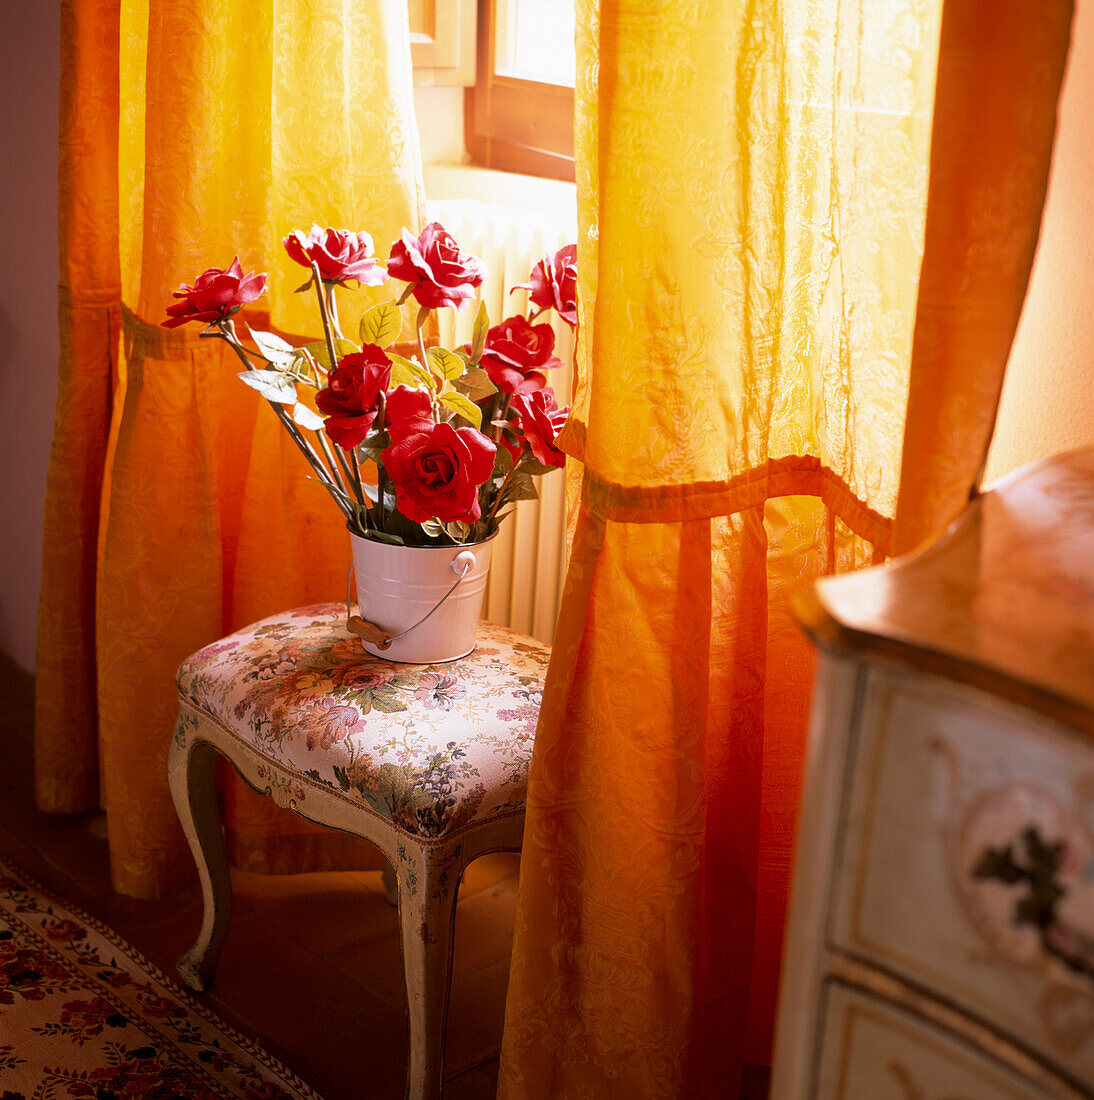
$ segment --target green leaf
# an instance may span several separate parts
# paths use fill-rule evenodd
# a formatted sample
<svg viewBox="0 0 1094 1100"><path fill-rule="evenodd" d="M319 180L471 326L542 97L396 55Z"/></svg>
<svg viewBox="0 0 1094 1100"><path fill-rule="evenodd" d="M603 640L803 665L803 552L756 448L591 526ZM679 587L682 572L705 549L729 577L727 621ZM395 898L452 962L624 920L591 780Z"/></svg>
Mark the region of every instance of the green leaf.
<svg viewBox="0 0 1094 1100"><path fill-rule="evenodd" d="M442 378L449 380L456 378L463 374L467 364L462 358L450 350L439 347L428 348L426 353L429 369L435 374Z"/></svg>
<svg viewBox="0 0 1094 1100"><path fill-rule="evenodd" d="M397 535L384 531L369 530L364 537L381 542L394 545L405 545L404 539Z"/></svg>
<svg viewBox="0 0 1094 1100"><path fill-rule="evenodd" d="M550 473L555 470L560 469L561 467L545 465L541 463L529 452L522 456L520 470L534 476L542 476Z"/></svg>
<svg viewBox="0 0 1094 1100"><path fill-rule="evenodd" d="M309 352L325 371L330 372L336 364L332 365L325 341L317 341L305 345L301 350ZM355 353L361 350L353 342L342 338L334 339L335 354L339 361L347 355Z"/></svg>
<svg viewBox="0 0 1094 1100"><path fill-rule="evenodd" d="M493 476L498 477L499 475L503 477L511 468L513 464L513 458L508 448L502 446L498 446L496 452L495 461L493 471Z"/></svg>
<svg viewBox="0 0 1094 1100"><path fill-rule="evenodd" d="M489 318L485 302L480 300L473 327L471 361L476 364L481 360L489 328Z"/></svg>
<svg viewBox="0 0 1094 1100"><path fill-rule="evenodd" d="M267 361L271 362L279 366L289 366L293 361L296 349L276 334L249 329L249 334Z"/></svg>
<svg viewBox="0 0 1094 1100"><path fill-rule="evenodd" d="M380 463L382 451L390 444L390 440L386 433L379 436L372 434L358 445L357 450L360 459Z"/></svg>
<svg viewBox="0 0 1094 1100"><path fill-rule="evenodd" d="M505 496L507 502L533 499L538 499L538 494L531 475L518 471L510 480Z"/></svg>
<svg viewBox="0 0 1094 1100"><path fill-rule="evenodd" d="M307 353L305 349L297 348L294 352L292 359L289 365L289 369L296 373L306 376L309 376L315 369L315 364L313 358Z"/></svg>
<svg viewBox="0 0 1094 1100"><path fill-rule="evenodd" d="M453 381L454 385L472 401L479 401L498 392L496 385L492 382L485 370L479 367L473 367Z"/></svg>
<svg viewBox="0 0 1094 1100"><path fill-rule="evenodd" d="M296 424L306 429L317 431L322 430L325 420L305 404L298 401L293 409L293 419Z"/></svg>
<svg viewBox="0 0 1094 1100"><path fill-rule="evenodd" d="M362 315L360 323L360 335L362 344L373 344L383 347L396 340L401 333L402 325L401 312L394 301L386 301L373 306Z"/></svg>
<svg viewBox="0 0 1094 1100"><path fill-rule="evenodd" d="M434 387L433 377L415 360L408 359L395 353L387 352L388 356L392 362L390 389L402 383L413 388L426 388L432 391Z"/></svg>
<svg viewBox="0 0 1094 1100"><path fill-rule="evenodd" d="M466 420L476 429L480 427L482 417L480 409L464 395L454 390L449 390L438 395L438 401L452 410L459 416Z"/></svg>
<svg viewBox="0 0 1094 1100"><path fill-rule="evenodd" d="M237 375L243 382L255 390L268 400L279 404L294 405L298 401L294 381L287 375L275 370L256 370L241 372Z"/></svg>

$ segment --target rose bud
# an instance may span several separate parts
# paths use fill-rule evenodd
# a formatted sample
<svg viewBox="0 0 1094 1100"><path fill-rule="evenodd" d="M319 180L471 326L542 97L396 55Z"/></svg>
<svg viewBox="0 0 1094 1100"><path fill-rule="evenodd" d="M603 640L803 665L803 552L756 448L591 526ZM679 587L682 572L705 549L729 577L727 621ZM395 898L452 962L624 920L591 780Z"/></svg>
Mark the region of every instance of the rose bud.
<svg viewBox="0 0 1094 1100"><path fill-rule="evenodd" d="M577 323L577 302L576 243L562 247L554 256L540 261L531 272L528 282L512 289L528 289L531 302L540 310L554 308L561 318L573 328Z"/></svg>
<svg viewBox="0 0 1094 1100"><path fill-rule="evenodd" d="M163 327L173 328L190 321L213 323L226 320L262 294L266 286L266 275L253 273L244 275L236 257L227 269L210 268L197 277L193 286L182 284L172 297L181 300L167 307L168 319L162 323Z"/></svg>
<svg viewBox="0 0 1094 1100"><path fill-rule="evenodd" d="M524 438L534 458L544 466L563 467L567 456L555 446L555 440L569 414L569 407L559 409L554 392L549 387L529 394L519 394L512 397L509 411L517 413Z"/></svg>
<svg viewBox="0 0 1094 1100"><path fill-rule="evenodd" d="M543 388L546 384L545 370L557 368L562 362L552 355L555 339L551 326L546 323L532 325L523 317L518 315L509 318L488 330L485 347L480 364L499 391L510 393L529 393Z"/></svg>
<svg viewBox="0 0 1094 1100"><path fill-rule="evenodd" d="M433 222L426 226L416 239L405 229L401 239L392 245L387 267L390 276L410 284L413 295L420 305L432 308L451 306L458 309L474 296L474 290L482 284L486 272L479 258L461 253L455 241L439 223Z"/></svg>
<svg viewBox="0 0 1094 1100"><path fill-rule="evenodd" d="M327 385L316 393L315 402L320 412L326 414L324 429L333 442L347 450L353 448L362 441L378 415L380 394L385 391L390 381L391 361L377 345L365 344L361 352L345 356L328 376Z"/></svg>
<svg viewBox="0 0 1094 1100"><path fill-rule="evenodd" d="M310 268L311 262L315 261L324 280L343 284L350 279L369 286L378 286L387 280L387 273L375 260L373 240L367 232L355 233L349 230L323 229L314 224L309 232L293 231L282 240L289 256L302 266Z"/></svg>

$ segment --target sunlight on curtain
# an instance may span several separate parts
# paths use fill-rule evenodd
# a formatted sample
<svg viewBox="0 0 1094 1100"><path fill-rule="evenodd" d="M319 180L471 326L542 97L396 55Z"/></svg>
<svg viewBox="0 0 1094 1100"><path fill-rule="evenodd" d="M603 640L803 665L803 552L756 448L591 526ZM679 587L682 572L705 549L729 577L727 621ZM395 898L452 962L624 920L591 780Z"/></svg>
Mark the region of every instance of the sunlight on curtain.
<svg viewBox="0 0 1094 1100"><path fill-rule="evenodd" d="M947 522L977 473L1036 239L1070 18L1069 0L1034 6L1017 0L812 0L806 3L579 0L578 119L579 273L582 311L575 410L564 436L578 508L573 548L534 752L499 1087L500 1098L737 1097L743 1063L769 1064L781 938L812 674L812 653L788 612L788 597L822 573L861 566L889 552L898 500L921 534ZM987 171L969 151L997 144ZM946 426L944 455L930 436L932 423Z"/></svg>
<svg viewBox="0 0 1094 1100"><path fill-rule="evenodd" d="M284 253L280 237L313 222L369 230L382 257L403 226L419 225L422 199L405 5L396 0L267 0L68 0L64 7L61 159L63 376L49 486L38 668L37 793L44 810L73 811L101 802L107 813L115 888L143 897L164 893L193 872L166 787L165 760L176 708L173 674L182 657L246 622L303 602L337 599L345 592L347 557L344 525L273 418L236 378L239 366L220 343L199 340L196 330L160 328L172 290L210 266L226 266L237 254L245 269L269 271L271 292L254 320L292 334L317 334L313 301L293 292L305 275ZM341 837L321 839L234 782L228 791L230 848L239 862L265 870L335 864L351 850ZM343 318L351 326L369 298L365 292L343 297ZM73 669L84 677L73 692Z"/></svg>
<svg viewBox="0 0 1094 1100"><path fill-rule="evenodd" d="M641 4L614 0L578 5L585 33L578 90L582 390L566 444L584 464L582 500L534 764L502 1070L503 1096L732 1096L741 1060L767 1061L812 660L786 611L787 593L808 577L865 563L886 550L896 494L923 228L939 2L870 3Z"/></svg>

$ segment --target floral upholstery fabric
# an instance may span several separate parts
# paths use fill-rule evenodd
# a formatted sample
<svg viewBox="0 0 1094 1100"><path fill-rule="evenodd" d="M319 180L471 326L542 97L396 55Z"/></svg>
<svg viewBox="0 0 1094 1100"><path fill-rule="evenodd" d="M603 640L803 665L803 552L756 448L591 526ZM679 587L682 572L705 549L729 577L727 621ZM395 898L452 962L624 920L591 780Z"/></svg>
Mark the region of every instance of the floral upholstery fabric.
<svg viewBox="0 0 1094 1100"><path fill-rule="evenodd" d="M177 677L180 699L219 722L285 772L296 772L364 803L416 838L440 837L488 816L523 810L528 769L550 648L493 623L480 622L475 651L461 660L437 665L405 665L370 656L345 628L346 605L330 604L303 608L267 618L196 652L181 665Z"/></svg>

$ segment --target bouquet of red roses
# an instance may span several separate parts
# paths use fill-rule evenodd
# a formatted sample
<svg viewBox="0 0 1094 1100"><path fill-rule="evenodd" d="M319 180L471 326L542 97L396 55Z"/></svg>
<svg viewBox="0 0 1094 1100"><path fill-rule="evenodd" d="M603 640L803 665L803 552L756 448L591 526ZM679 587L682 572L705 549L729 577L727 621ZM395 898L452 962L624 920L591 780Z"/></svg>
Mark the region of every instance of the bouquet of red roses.
<svg viewBox="0 0 1094 1100"><path fill-rule="evenodd" d="M289 256L312 272L300 291L315 287L325 339L296 348L275 334L249 329L254 350L243 346L231 318L265 291L266 274L244 274L237 259L226 269L211 268L175 292L166 328L193 321L207 324L201 335L226 340L247 369L239 377L266 398L357 536L414 547L479 542L494 535L509 503L537 496L533 478L565 464L554 440L569 410L559 407L545 373L558 366L553 328L538 318L552 308L568 325L577 326L575 244L538 263L521 289L529 290L530 316L517 314L492 327L480 300L470 343L460 348L428 347L425 337L431 310L471 305L486 274L479 259L464 253L439 223L429 224L416 238L407 231L392 245L386 268L377 261L369 234L333 229L291 232L283 241ZM333 288L354 282L376 287L390 279L406 284L399 298L373 306L361 317L358 343L346 338L340 328ZM402 331L402 304L412 296L418 304L414 350L403 356L393 349Z"/></svg>

